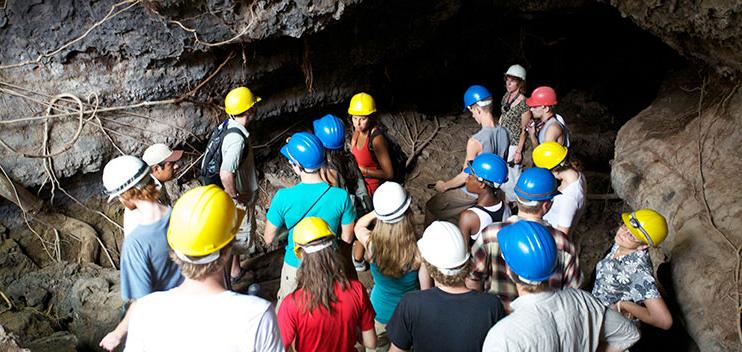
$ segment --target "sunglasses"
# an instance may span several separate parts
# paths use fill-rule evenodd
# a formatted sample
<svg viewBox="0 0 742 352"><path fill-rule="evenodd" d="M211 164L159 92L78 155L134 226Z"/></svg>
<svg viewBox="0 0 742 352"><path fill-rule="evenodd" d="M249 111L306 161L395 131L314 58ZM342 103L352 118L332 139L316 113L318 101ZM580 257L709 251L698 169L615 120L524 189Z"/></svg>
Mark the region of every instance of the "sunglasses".
<svg viewBox="0 0 742 352"><path fill-rule="evenodd" d="M629 224L633 227L639 230L643 235L647 241L647 242L651 247L655 247L654 243L651 237L641 225L638 220L635 216L635 213L631 212L629 220Z"/></svg>
<svg viewBox="0 0 742 352"><path fill-rule="evenodd" d="M483 178L477 175L473 166L473 160L472 162L471 160L466 162L466 166L470 169L473 176L476 177L478 181L484 183L489 186L491 187L495 187L494 183Z"/></svg>

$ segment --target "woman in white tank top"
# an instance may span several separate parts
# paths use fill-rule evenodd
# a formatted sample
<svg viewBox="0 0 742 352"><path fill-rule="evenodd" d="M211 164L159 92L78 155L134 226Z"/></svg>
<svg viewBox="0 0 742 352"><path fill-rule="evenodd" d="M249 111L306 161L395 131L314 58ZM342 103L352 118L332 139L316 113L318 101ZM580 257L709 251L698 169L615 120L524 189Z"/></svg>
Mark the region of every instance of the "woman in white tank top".
<svg viewBox="0 0 742 352"><path fill-rule="evenodd" d="M570 162L567 157L569 149L556 142L545 142L536 147L533 152L533 160L536 166L549 169L555 177L560 183L558 190L562 193L554 197L551 209L544 215L544 220L548 222L554 227L567 234L575 227L584 208L585 202L586 185L584 176L575 161Z"/></svg>

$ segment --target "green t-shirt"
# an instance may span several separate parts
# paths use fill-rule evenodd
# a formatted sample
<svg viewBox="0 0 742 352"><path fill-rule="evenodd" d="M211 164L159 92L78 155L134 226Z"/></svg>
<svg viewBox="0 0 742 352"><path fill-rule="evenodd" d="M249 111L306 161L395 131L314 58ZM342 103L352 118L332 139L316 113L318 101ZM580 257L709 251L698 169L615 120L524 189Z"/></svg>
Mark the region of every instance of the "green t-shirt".
<svg viewBox="0 0 742 352"><path fill-rule="evenodd" d="M302 216L306 213L305 217L319 217L326 221L338 237L341 232L341 225L349 225L355 221L356 215L348 193L341 188L331 187L326 183L321 182L312 184L300 183L292 187L278 190L273 198L268 212L266 216L268 221L277 228L284 226L293 228L289 232L284 261L292 267L298 267L300 262L294 252L293 227L300 221ZM323 197L307 212L307 211L321 195ZM329 187L331 188L323 195L322 193Z"/></svg>

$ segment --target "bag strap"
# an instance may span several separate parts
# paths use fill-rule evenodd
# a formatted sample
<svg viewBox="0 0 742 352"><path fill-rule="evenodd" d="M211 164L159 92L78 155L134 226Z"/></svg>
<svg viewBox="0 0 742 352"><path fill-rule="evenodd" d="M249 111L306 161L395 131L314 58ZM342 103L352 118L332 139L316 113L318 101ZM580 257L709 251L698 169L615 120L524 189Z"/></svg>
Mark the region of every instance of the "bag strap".
<svg viewBox="0 0 742 352"><path fill-rule="evenodd" d="M333 187L328 184L328 186L322 193L313 203L305 212L299 219L299 220L287 229L287 231L291 231L301 220L303 220L312 209L323 197L330 189L331 187Z"/></svg>

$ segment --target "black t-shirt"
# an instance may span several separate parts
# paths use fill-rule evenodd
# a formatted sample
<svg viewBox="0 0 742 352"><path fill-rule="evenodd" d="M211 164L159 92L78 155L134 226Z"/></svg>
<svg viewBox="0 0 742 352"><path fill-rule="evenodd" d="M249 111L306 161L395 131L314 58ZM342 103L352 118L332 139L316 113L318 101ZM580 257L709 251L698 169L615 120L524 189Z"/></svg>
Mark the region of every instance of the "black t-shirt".
<svg viewBox="0 0 742 352"><path fill-rule="evenodd" d="M416 352L427 351L481 351L486 336L490 328L499 320L505 316L501 301L496 296L476 291L471 291L461 294L449 294L435 287L427 290L410 292L405 295L397 306L387 326L387 333L391 342L396 346L409 351L412 347Z"/></svg>

